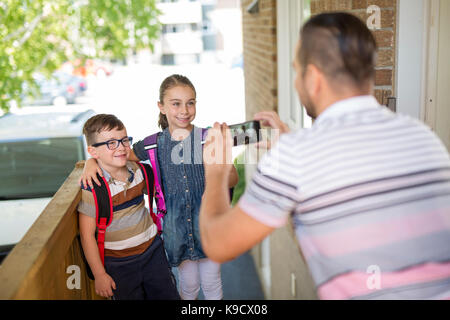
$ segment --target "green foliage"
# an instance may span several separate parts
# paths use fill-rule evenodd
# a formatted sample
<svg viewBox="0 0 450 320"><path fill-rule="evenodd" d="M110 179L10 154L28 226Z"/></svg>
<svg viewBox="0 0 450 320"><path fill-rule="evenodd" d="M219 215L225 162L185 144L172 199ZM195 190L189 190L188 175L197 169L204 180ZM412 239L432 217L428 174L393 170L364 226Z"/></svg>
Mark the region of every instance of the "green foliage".
<svg viewBox="0 0 450 320"><path fill-rule="evenodd" d="M231 203L232 206L236 205L243 194L245 191L246 187L245 166L244 162L245 164L246 151L245 151L238 155L234 161L234 165L237 171L239 180L235 187L234 187L232 200Z"/></svg>
<svg viewBox="0 0 450 320"><path fill-rule="evenodd" d="M36 87L32 77L33 73L38 72L49 76L65 62L78 58L92 58L121 59L127 56L130 52L145 48L153 49L153 42L158 36L160 25L158 18L160 13L156 6L156 0L0 0L0 108L7 112L11 100L15 100L20 103L23 93L24 84L31 88Z"/></svg>

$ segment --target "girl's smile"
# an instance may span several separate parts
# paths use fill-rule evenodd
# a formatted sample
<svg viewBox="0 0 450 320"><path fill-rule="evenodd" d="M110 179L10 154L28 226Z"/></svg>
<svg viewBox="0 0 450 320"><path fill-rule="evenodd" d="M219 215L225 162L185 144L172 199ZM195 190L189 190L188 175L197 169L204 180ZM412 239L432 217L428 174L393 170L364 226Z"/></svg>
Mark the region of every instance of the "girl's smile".
<svg viewBox="0 0 450 320"><path fill-rule="evenodd" d="M166 115L169 126L169 129L171 133L178 129L184 129L191 131L193 127L191 123L194 119L196 114L196 106L195 93L189 86L183 85L178 85L165 91L164 101L158 102L158 106L162 114Z"/></svg>

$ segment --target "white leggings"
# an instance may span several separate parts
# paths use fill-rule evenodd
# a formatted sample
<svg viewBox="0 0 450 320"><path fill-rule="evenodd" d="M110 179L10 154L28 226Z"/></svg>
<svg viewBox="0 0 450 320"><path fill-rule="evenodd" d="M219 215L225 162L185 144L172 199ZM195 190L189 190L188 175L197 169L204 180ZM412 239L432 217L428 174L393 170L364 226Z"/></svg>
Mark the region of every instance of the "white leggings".
<svg viewBox="0 0 450 320"><path fill-rule="evenodd" d="M200 284L206 300L221 300L223 297L222 285L220 269L220 264L212 261L208 258L204 258L196 261L188 260L183 261L178 267L179 287L180 295L183 300L194 300L197 298L200 288Z"/></svg>

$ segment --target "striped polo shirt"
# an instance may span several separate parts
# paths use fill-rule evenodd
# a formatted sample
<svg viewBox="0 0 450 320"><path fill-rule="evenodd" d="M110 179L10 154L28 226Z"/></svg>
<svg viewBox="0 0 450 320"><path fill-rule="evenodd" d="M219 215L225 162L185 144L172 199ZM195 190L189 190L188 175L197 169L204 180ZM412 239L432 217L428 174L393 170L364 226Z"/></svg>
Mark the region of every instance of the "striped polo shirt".
<svg viewBox="0 0 450 320"><path fill-rule="evenodd" d="M129 174L129 178L127 182L123 182L113 179L108 172L102 169L104 177L108 182L112 198L113 208L113 219L111 223L107 228L105 234L105 256L122 257L143 253L150 245L157 232L157 228L152 219L147 208L145 207L144 190L146 193L146 183L141 170L136 162L128 162L127 167ZM91 189L86 190L82 189L82 198L78 207L79 212L96 219L96 211L94 198Z"/></svg>
<svg viewBox="0 0 450 320"><path fill-rule="evenodd" d="M312 128L282 135L279 141L261 160L249 186L239 202L240 208L255 219L271 227L282 227L291 216L297 237L321 299L450 299L450 157L443 144L430 129L418 121L407 116L395 114L379 104L373 96L360 96L340 101L327 108L316 120Z"/></svg>

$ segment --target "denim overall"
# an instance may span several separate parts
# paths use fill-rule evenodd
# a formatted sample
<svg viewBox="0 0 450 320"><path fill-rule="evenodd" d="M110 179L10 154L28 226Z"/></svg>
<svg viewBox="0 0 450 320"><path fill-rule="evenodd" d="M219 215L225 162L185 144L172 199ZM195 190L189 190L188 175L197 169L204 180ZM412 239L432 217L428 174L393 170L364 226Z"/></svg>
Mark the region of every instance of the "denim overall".
<svg viewBox="0 0 450 320"><path fill-rule="evenodd" d="M198 260L206 257L201 247L199 228L199 213L204 187L204 172L201 139L201 128L194 127L189 136L182 141L176 141L172 140L168 127L158 136L158 158L164 192L167 213L164 218L163 236L164 244L168 257L170 267L177 267L183 260Z"/></svg>

